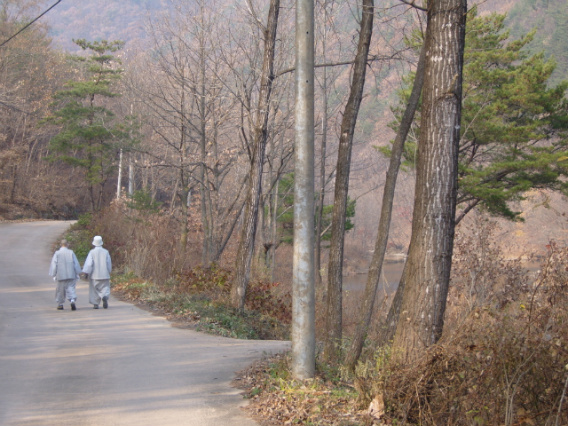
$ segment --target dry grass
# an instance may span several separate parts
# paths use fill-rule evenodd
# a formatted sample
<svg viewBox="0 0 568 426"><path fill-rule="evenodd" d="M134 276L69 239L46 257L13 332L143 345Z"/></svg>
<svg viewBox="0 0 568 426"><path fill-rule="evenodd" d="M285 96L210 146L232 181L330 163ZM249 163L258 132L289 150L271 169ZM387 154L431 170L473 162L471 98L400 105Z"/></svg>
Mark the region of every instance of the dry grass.
<svg viewBox="0 0 568 426"><path fill-rule="evenodd" d="M302 425L338 426L371 425L372 419L365 410L360 408L357 402L357 391L353 386L346 382L331 381L321 369L315 379L304 381L297 381L290 378L290 355L279 355L274 357L261 360L256 362L248 368L238 373L234 385L243 390L245 397L250 401L245 409L249 415L255 419L261 426Z"/></svg>

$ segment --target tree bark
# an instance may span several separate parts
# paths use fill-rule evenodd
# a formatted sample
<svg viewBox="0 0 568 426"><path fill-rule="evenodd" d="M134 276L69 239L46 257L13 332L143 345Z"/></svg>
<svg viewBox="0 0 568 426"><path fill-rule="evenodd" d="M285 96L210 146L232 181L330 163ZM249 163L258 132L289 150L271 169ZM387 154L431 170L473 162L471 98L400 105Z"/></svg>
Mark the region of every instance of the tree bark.
<svg viewBox="0 0 568 426"><path fill-rule="evenodd" d="M363 93L369 48L371 40L374 11L374 0L362 0L362 14L357 52L355 60L349 98L347 102L342 120L336 171L333 216L332 221L329 262L328 284L326 298L326 315L324 357L327 361L337 360L339 345L342 339L342 291L343 259L345 224L353 136Z"/></svg>
<svg viewBox="0 0 568 426"><path fill-rule="evenodd" d="M361 354L371 320L378 288L388 241L396 183L405 141L413 121L415 112L418 106L423 84L424 76L425 48L422 48L416 71L416 75L410 97L393 144L389 167L387 172L375 247L369 270L356 330L352 342L351 347L346 359L346 364L350 369L354 368Z"/></svg>
<svg viewBox="0 0 568 426"><path fill-rule="evenodd" d="M426 55L422 110L421 131L419 143L415 198L411 238L408 257L403 274L403 287L396 292L401 291L399 315L393 342L393 352L404 361L409 362L416 358L423 349L437 342L442 332L449 283L454 237L458 158L461 111L463 58L467 4L467 0L436 0L428 3L428 17L425 43Z"/></svg>
<svg viewBox="0 0 568 426"><path fill-rule="evenodd" d="M244 216L240 242L237 254L235 279L232 284L231 295L231 300L234 307L241 310L244 308L247 287L250 277L251 264L253 255L258 216L259 202L262 190L262 176L267 136L267 130L269 111L269 104L274 76L274 60L277 28L280 4L280 0L271 0L268 15L267 25L265 29L264 51L260 90L257 111L254 133L251 162L251 169Z"/></svg>

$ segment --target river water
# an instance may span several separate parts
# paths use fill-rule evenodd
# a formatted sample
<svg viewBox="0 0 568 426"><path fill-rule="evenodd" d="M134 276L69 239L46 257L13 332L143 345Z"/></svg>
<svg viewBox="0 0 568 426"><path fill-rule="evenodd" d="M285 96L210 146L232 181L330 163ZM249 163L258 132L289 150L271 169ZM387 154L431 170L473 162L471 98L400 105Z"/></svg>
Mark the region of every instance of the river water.
<svg viewBox="0 0 568 426"><path fill-rule="evenodd" d="M401 278L404 262L385 262L383 265L379 289L380 293L385 292L389 294L395 291ZM367 278L367 273L363 274L351 275L343 277L343 291L357 293L363 291L365 287Z"/></svg>
<svg viewBox="0 0 568 426"><path fill-rule="evenodd" d="M400 280L405 262L385 262L382 269L382 275L378 291L380 293L392 294L396 290ZM367 274L361 274L344 276L343 281L343 288L344 292L349 292L355 295L363 291L366 285ZM531 275L531 279L533 281L541 267L539 262L523 263L523 268Z"/></svg>

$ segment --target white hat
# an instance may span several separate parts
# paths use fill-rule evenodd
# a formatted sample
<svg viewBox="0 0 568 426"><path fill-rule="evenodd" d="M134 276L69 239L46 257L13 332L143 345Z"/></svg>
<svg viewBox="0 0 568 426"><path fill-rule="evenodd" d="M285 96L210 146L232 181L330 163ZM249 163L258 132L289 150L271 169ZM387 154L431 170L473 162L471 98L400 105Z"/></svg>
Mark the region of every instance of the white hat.
<svg viewBox="0 0 568 426"><path fill-rule="evenodd" d="M98 247L103 245L103 241L101 236L95 236L93 240L92 245L96 246Z"/></svg>

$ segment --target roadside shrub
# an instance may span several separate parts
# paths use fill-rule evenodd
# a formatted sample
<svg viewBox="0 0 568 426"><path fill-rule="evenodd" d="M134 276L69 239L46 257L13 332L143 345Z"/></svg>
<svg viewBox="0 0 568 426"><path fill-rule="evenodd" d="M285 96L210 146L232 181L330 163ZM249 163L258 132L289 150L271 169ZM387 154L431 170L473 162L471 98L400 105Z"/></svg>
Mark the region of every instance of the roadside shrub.
<svg viewBox="0 0 568 426"><path fill-rule="evenodd" d="M228 269L221 268L213 264L210 268L204 268L200 266L177 272L175 282L176 290L194 294L206 294L214 299L228 302L227 298L229 294L232 275Z"/></svg>
<svg viewBox="0 0 568 426"><path fill-rule="evenodd" d="M109 207L93 218L88 228L92 235L102 235L105 247L111 253L113 264L127 271L132 271L136 276L156 282L165 282L172 278L177 270L183 270L199 263L200 255L198 251L200 246L198 233L194 228L192 235L192 239L185 250L181 245L179 239L179 231L180 225L173 215L158 213L151 209L132 209L126 200L120 199L113 202Z"/></svg>
<svg viewBox="0 0 568 426"><path fill-rule="evenodd" d="M201 266L201 238L198 224L191 224L187 247L183 249L179 238L180 222L172 215L157 212L158 205L151 202L148 194L140 193L132 201L116 200L110 206L95 217L81 219L77 225L77 235L85 246L85 257L91 247L93 235L102 235L105 247L111 254L116 273L113 279L113 288L122 298L148 305L177 322L188 322L196 327L216 334L241 338L284 339L289 337L289 326L291 318L291 293L277 283L265 281L252 281L249 285L244 313L231 308L230 293L232 274L228 269L215 264L207 268ZM118 277L120 272L125 279Z"/></svg>
<svg viewBox="0 0 568 426"><path fill-rule="evenodd" d="M292 319L291 306L291 295L288 291L278 292L279 283L263 282L251 282L248 286L245 304L248 309L260 312L279 321L284 324L290 324Z"/></svg>
<svg viewBox="0 0 568 426"><path fill-rule="evenodd" d="M568 405L566 399L568 378L568 249L550 242L536 277L526 272L518 260L506 261L491 242L494 226L489 224L457 240L456 253L458 262L455 266L444 333L438 345L428 349L417 363L411 366L402 366L389 363L386 378L379 383L383 391L378 393L384 402L382 418L401 424L442 425L568 425Z"/></svg>

